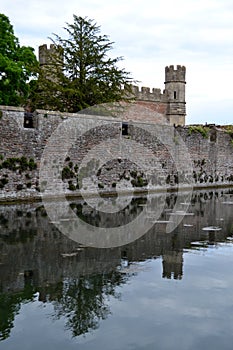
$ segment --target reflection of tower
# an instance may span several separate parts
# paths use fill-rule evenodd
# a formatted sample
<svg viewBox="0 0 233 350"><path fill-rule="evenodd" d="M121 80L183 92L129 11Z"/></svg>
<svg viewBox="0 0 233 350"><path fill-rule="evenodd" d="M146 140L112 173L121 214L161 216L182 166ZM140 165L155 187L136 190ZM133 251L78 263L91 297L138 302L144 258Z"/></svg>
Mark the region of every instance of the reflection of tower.
<svg viewBox="0 0 233 350"><path fill-rule="evenodd" d="M163 257L163 273L162 277L165 278L171 279L172 277L175 279L182 279L183 271L183 253L180 251L171 251L167 253L169 254L164 254Z"/></svg>
<svg viewBox="0 0 233 350"><path fill-rule="evenodd" d="M170 124L183 125L185 124L186 107L185 96L185 84L186 84L185 80L186 68L183 66L178 65L176 70L172 64L171 66L165 68L165 91L167 95L167 110L166 114L170 122Z"/></svg>

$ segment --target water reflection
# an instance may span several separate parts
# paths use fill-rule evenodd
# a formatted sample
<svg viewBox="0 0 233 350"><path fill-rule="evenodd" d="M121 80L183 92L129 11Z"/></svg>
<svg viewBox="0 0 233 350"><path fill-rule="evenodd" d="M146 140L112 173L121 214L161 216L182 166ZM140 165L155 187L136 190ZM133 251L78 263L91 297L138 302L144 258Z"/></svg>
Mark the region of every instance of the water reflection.
<svg viewBox="0 0 233 350"><path fill-rule="evenodd" d="M34 300L36 294L39 301L43 303L52 303L54 310L53 319L58 319L65 315L67 319L66 322L66 328L71 330L73 336L78 336L86 333L91 329L96 329L100 319L106 319L110 311L109 305L107 303L107 298L111 296L119 299L119 295L115 292L115 288L125 282L127 277L118 272L114 272L104 275L81 276L77 279L73 278L64 280L55 284L46 284L42 286L37 285L37 281L34 271L24 271L24 280L25 284L22 292L6 292L0 294L0 341L9 337L11 329L14 324L14 318L20 309L20 305Z"/></svg>
<svg viewBox="0 0 233 350"><path fill-rule="evenodd" d="M138 272L136 263L150 259L162 259L162 278L182 280L184 272L184 253L190 249L201 250L217 246L222 242L232 242L233 229L232 212L233 191L229 190L198 192L193 193L191 204L186 215L174 231L168 234L165 230L166 225L171 217L171 211L176 203L176 194L167 195L164 209L160 217L149 231L144 236L132 243L121 247L109 249L97 249L83 246L69 239L58 231L50 221L43 207L38 203L0 207L0 340L8 339L14 324L14 320L22 305L34 301L36 296L40 303L53 305L53 319L59 319L65 317L66 328L70 330L74 337L88 333L92 329L98 328L100 320L106 319L111 312L110 298L120 299L119 287L124 285ZM140 213L142 207L147 201L147 197L135 197L119 215L106 216L106 214L93 210L85 203L79 200L70 202L70 206L78 216L87 222L97 226L114 224L116 226L129 221ZM171 220L175 221L182 211L177 211ZM185 196L182 205L186 208Z"/></svg>
<svg viewBox="0 0 233 350"><path fill-rule="evenodd" d="M0 311L1 309L0 316L0 340L4 340L10 336L10 332L14 325L14 319L16 315L19 311L22 303L29 302L33 300L35 291L31 284L28 284L25 278L25 285L22 291L14 292L10 292L0 293Z"/></svg>
<svg viewBox="0 0 233 350"><path fill-rule="evenodd" d="M117 227L125 225L129 223L137 216L142 212L143 208L147 201L147 197L141 197L137 198L132 198L129 204L122 209L115 213L111 213L99 211L85 202L70 202L70 208L75 212L78 217L87 223L97 227ZM113 197L108 200L111 204L113 206L117 198Z"/></svg>

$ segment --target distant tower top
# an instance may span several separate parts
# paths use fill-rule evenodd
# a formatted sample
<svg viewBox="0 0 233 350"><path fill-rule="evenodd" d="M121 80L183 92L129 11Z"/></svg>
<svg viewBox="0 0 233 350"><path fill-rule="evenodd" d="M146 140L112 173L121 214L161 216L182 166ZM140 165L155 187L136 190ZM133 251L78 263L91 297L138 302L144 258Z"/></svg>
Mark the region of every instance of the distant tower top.
<svg viewBox="0 0 233 350"><path fill-rule="evenodd" d="M54 56L55 58L55 55L62 60L63 57L61 47L60 50L58 49L59 47L53 44L50 44L50 48L49 46L48 48L46 44L39 46L39 62L42 66L50 63L49 60L49 56L50 54Z"/></svg>
<svg viewBox="0 0 233 350"><path fill-rule="evenodd" d="M186 70L185 66L183 66L177 65L177 69L175 69L173 65L172 65L165 67L165 83L174 82L181 82L185 83L185 78Z"/></svg>

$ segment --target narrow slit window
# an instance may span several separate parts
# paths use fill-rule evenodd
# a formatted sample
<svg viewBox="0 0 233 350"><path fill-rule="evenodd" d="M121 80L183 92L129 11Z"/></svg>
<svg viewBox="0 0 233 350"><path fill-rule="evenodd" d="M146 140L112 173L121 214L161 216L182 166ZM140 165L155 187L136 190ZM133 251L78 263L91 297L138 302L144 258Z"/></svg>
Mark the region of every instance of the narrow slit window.
<svg viewBox="0 0 233 350"><path fill-rule="evenodd" d="M177 93L178 92L174 91L174 99L177 99Z"/></svg>
<svg viewBox="0 0 233 350"><path fill-rule="evenodd" d="M127 136L128 134L128 123L124 122L122 124L122 134L123 136Z"/></svg>
<svg viewBox="0 0 233 350"><path fill-rule="evenodd" d="M33 114L29 112L25 112L24 115L24 128L34 128L33 121Z"/></svg>

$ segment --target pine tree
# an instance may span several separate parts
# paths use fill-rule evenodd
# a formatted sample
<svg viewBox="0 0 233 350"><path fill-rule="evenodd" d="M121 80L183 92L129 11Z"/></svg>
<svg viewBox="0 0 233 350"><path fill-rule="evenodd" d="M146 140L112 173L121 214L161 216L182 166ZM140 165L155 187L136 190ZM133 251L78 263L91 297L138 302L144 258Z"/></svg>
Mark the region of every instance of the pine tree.
<svg viewBox="0 0 233 350"><path fill-rule="evenodd" d="M40 71L38 84L39 92L35 95L37 107L44 108L48 108L62 111L77 112L87 107L104 103L122 100L125 97L122 89L122 85L130 90L132 79L129 73L118 67L118 62L122 60L122 57L110 58L108 54L112 48L113 42L110 42L108 36L100 34L100 27L92 20L74 15L74 20L73 24L67 24L66 30L68 38L62 38L54 33L53 48L47 59L47 64L41 66Z"/></svg>

